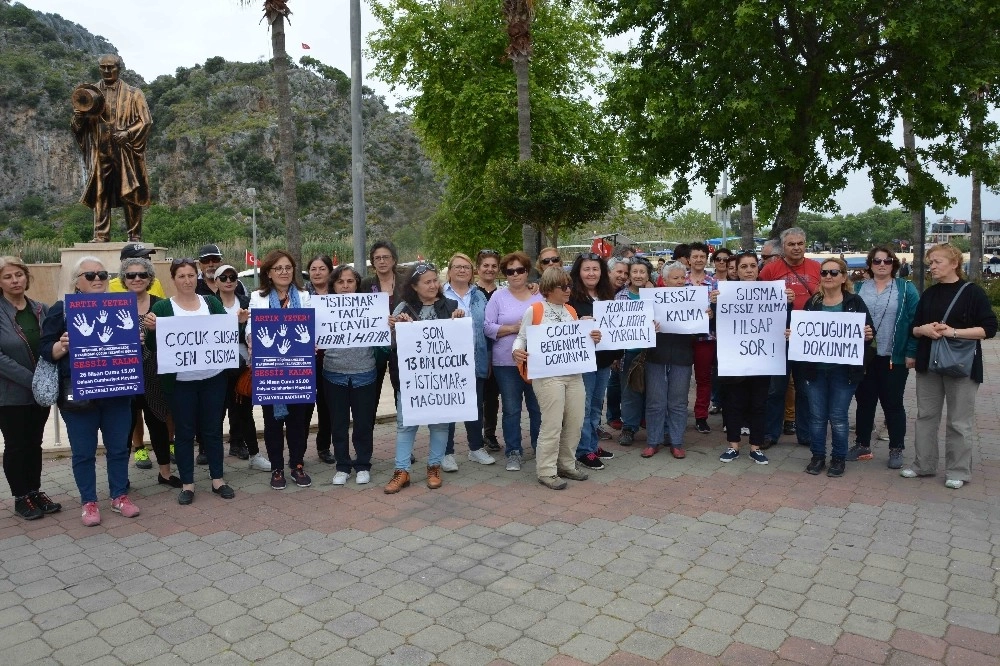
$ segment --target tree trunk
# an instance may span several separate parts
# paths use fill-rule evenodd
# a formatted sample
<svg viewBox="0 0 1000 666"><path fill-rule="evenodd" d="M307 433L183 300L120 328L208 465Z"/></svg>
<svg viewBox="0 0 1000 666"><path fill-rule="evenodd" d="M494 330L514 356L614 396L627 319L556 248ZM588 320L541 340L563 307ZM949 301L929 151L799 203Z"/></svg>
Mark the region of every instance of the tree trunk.
<svg viewBox="0 0 1000 666"><path fill-rule="evenodd" d="M981 183L977 169L973 169L971 174L972 180L971 207L971 226L969 276L971 280L981 280L982 276L983 243L982 222ZM982 145L978 144L977 149L982 150Z"/></svg>
<svg viewBox="0 0 1000 666"><path fill-rule="evenodd" d="M511 58L516 80L518 132L518 155L519 161L530 161L532 156L529 75L529 60L527 56L518 55ZM530 225L522 225L522 232L523 251L530 257L536 257L540 249L539 244L539 232Z"/></svg>
<svg viewBox="0 0 1000 666"><path fill-rule="evenodd" d="M778 238L781 232L796 225L804 193L804 187L805 177L803 172L792 176L783 184L781 201L771 233L771 238Z"/></svg>
<svg viewBox="0 0 1000 666"><path fill-rule="evenodd" d="M753 210L752 203L741 205L740 210L741 249L746 250L753 250L755 247L755 226L753 218Z"/></svg>
<svg viewBox="0 0 1000 666"><path fill-rule="evenodd" d="M920 245L920 239L924 237L925 230L924 219L921 210L911 206L911 250L913 254L913 259L911 263L911 272L913 283L920 285L924 271L923 249ZM905 160L908 184L911 188L915 187L916 156L915 151L915 137L911 121L905 115L902 119L904 149L906 154Z"/></svg>
<svg viewBox="0 0 1000 666"><path fill-rule="evenodd" d="M278 111L278 130L282 184L283 211L285 216L287 249L300 267L302 264L302 243L297 204L294 143L294 126L292 114L288 76L288 58L285 46L285 17L279 14L270 18L273 56L272 60Z"/></svg>

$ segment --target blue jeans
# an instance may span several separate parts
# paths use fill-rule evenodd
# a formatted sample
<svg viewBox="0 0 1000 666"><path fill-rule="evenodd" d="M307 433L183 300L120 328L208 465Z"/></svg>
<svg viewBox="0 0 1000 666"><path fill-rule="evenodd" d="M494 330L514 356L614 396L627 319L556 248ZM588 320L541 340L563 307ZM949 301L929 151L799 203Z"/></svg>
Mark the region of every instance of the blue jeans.
<svg viewBox="0 0 1000 666"><path fill-rule="evenodd" d="M607 386L607 399L606 418L607 422L621 419L621 394L620 371L612 371Z"/></svg>
<svg viewBox="0 0 1000 666"><path fill-rule="evenodd" d="M67 432L72 452L72 467L75 481L81 496L81 503L97 502L96 475L96 454L98 441L97 436L99 429L106 451L107 474L110 496L114 499L127 494L128 480L128 462L130 453L131 395L93 400L93 409L81 411L60 410L67 427Z"/></svg>
<svg viewBox="0 0 1000 666"><path fill-rule="evenodd" d="M635 358L639 355L640 351L626 351L623 358L620 374L621 408L621 414L623 422L623 429L628 429L635 433L639 430L641 421L644 417L645 405L645 397L643 393L637 392L629 388L627 380L628 370Z"/></svg>
<svg viewBox="0 0 1000 666"><path fill-rule="evenodd" d="M415 437L419 426L404 426L402 419L401 399L397 399L397 428L395 462L395 469L409 471L410 469ZM448 423L427 425L430 435L429 447L428 466L440 465L445 453L449 427Z"/></svg>
<svg viewBox="0 0 1000 666"><path fill-rule="evenodd" d="M594 372L583 373L582 378L586 394L584 418L580 440L576 450L576 457L580 458L590 453L596 453L599 446L599 439L597 431L601 421L604 399L611 373L611 369L608 367L599 369Z"/></svg>
<svg viewBox="0 0 1000 666"><path fill-rule="evenodd" d="M647 362L645 368L647 441L649 446L655 447L665 443L664 434L670 446L683 449L683 436L687 425L688 409L688 399L692 370L692 365L666 365Z"/></svg>
<svg viewBox="0 0 1000 666"><path fill-rule="evenodd" d="M478 416L477 420L464 422L466 431L467 439L470 451L475 451L483 448L483 430L482 426L483 418L483 402L485 379L476 377L476 389ZM454 438L456 427L456 423L451 423L449 426L446 454L454 455Z"/></svg>
<svg viewBox="0 0 1000 666"><path fill-rule="evenodd" d="M794 378L796 387L795 402L795 418L797 442L804 444L811 442L810 413L809 401L804 391L800 390L805 381L800 363L789 361L786 375L772 376L767 401L766 438L775 442L782 436L784 417L784 404L789 374Z"/></svg>
<svg viewBox="0 0 1000 666"><path fill-rule="evenodd" d="M804 380L802 384L796 382L797 390L800 386L805 389L810 407L810 423L812 427L810 448L813 456L826 457L826 439L827 423L829 422L832 434L831 455L835 458L846 458L848 450L849 422L848 411L858 384L848 382L849 366L839 365L829 368L818 368L815 379L811 380Z"/></svg>
<svg viewBox="0 0 1000 666"><path fill-rule="evenodd" d="M223 479L223 445L222 424L225 405L227 380L225 374L221 373L207 379L192 381L177 381L170 402L175 431L175 456L179 479L185 484L194 484L194 441L196 432L209 461L210 479Z"/></svg>
<svg viewBox="0 0 1000 666"><path fill-rule="evenodd" d="M522 454L521 413L522 396L529 415L530 442L533 449L536 447L541 423L541 414L537 400L530 384L524 382L515 366L494 366L493 370L500 390L502 405L502 428L505 447L505 456L514 453Z"/></svg>

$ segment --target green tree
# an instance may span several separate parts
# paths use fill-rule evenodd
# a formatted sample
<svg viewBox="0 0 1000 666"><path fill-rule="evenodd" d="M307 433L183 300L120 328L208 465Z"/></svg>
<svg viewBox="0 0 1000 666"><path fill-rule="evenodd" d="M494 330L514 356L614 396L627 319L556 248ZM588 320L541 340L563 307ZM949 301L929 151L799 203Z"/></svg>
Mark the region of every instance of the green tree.
<svg viewBox="0 0 1000 666"><path fill-rule="evenodd" d="M596 168L572 164L558 165L500 159L490 163L486 173L486 197L510 218L541 232L547 245L558 246L560 232L573 231L586 222L603 217L614 201L615 190L610 178Z"/></svg>
<svg viewBox="0 0 1000 666"><path fill-rule="evenodd" d="M966 102L958 90L977 77L989 76L998 57L997 4L986 0L917 0L905 4L870 0L841 3L811 0L790 3L777 0L664 0L656 4L630 0L596 0L607 17L608 34L636 33L631 46L614 60L614 76L608 88L607 109L630 154L642 156L630 164L650 191L665 178L671 185L659 198L676 208L690 200L692 182L701 182L714 192L724 170L733 177L732 203L756 202L761 217L776 210L773 234L793 225L802 205L818 211L834 210L833 195L845 186L847 173L860 169L870 173L875 201L886 205L891 199L942 206L948 200L943 186L926 170L928 161L954 168L963 161L958 151ZM928 139L911 171L916 175L912 188L900 179L907 153L892 141L894 124L901 114L912 119L917 137Z"/></svg>

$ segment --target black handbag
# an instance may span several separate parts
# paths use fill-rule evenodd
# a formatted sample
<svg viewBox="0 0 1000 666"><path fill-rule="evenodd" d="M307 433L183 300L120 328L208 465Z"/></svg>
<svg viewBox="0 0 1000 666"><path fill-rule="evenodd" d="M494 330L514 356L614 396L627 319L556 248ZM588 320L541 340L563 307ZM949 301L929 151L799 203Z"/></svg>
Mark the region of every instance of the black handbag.
<svg viewBox="0 0 1000 666"><path fill-rule="evenodd" d="M87 411L92 409L96 406L94 400L90 399L79 400L73 398L71 385L67 382L60 382L60 396L58 402L59 408L66 411L77 412Z"/></svg>
<svg viewBox="0 0 1000 666"><path fill-rule="evenodd" d="M928 369L937 374L950 377L970 377L977 350L977 340L941 337L932 341ZM966 282L956 294L945 313L942 322L946 322L951 311L962 292L970 284Z"/></svg>

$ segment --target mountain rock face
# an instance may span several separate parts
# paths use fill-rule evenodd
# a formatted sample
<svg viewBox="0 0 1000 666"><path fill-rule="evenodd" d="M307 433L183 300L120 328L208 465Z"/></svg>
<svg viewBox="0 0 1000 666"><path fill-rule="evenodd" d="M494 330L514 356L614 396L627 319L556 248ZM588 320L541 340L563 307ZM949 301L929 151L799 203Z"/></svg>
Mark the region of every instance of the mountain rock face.
<svg viewBox="0 0 1000 666"><path fill-rule="evenodd" d="M144 89L154 122L146 154L154 203L176 206L208 202L240 209L248 208L247 187L255 187L264 233L282 233L277 121L270 62L234 63L218 57L148 83L127 68L121 78ZM51 205L71 204L78 199L84 183L83 164L69 128L71 110L68 96L77 83L98 81L97 55L117 52L112 44L69 21L0 0L0 106L8 125L0 135L0 207L15 207L29 195L41 195ZM300 216L305 234L349 233L352 218L349 78L340 71L307 57L289 71L296 130L296 154ZM366 90L363 105L365 140L365 191L369 237L389 236L406 227L419 228L439 201L441 189L412 129L408 115L389 111L383 100Z"/></svg>

